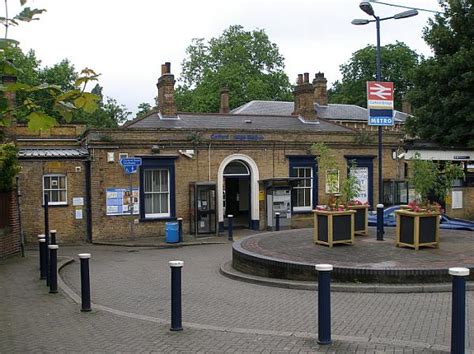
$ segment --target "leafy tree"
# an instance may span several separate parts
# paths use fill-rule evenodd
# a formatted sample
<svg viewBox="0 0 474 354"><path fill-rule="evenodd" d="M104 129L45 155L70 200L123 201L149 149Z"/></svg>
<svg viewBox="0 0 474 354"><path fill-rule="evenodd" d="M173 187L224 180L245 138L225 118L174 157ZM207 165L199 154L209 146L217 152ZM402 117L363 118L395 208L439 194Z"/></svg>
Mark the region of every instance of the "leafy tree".
<svg viewBox="0 0 474 354"><path fill-rule="evenodd" d="M73 119L76 122L85 124L89 127L100 128L116 128L122 123L126 121L131 114L124 105L118 103L115 99L108 97L104 97L102 93L103 89L98 83L92 90L91 93L95 94L99 98L98 103L98 108L93 113L81 112L76 113Z"/></svg>
<svg viewBox="0 0 474 354"><path fill-rule="evenodd" d="M340 66L340 71L342 75L342 81L337 81L333 83L333 87L328 92L330 103L340 103L353 104L364 107L367 107L366 81L376 81L376 46L370 45L355 52L348 62ZM381 47L381 81L387 81L394 82L395 109L401 109L402 98L405 94L413 85L411 75L413 71L418 65L419 57L417 53L402 42L398 42Z"/></svg>
<svg viewBox="0 0 474 354"><path fill-rule="evenodd" d="M407 128L412 134L438 143L445 146L452 145L474 147L474 12L472 0L468 1L458 0L449 0L445 7L445 12L435 16L424 30L424 38L434 52L434 56L422 61L414 76L415 88L409 93L409 98L413 105L415 117L407 121Z"/></svg>
<svg viewBox="0 0 474 354"><path fill-rule="evenodd" d="M35 130L52 127L58 123L52 112L53 111L60 115L67 122L71 121L74 112L81 110L91 113L97 108L97 96L85 90L89 82L97 80L98 75L91 69L83 69L66 88L53 84L48 83L46 79L56 76L67 76L68 62L61 63L50 71L45 72L46 77L35 76L34 69L39 63L33 55L26 60L28 70L25 74L32 82L22 82L18 77L21 72L15 64L14 59L10 54L17 49L18 42L7 38L8 34L8 28L13 25L18 25L19 21L29 22L37 19L35 16L40 14L46 10L26 7L18 14L12 18L8 18L8 1L5 0L6 17L0 17L0 21L5 27L5 38L0 39L0 96L0 126L9 125L13 119L26 120L30 129ZM7 97L11 96L15 93L17 100L17 105L9 105ZM27 0L19 0L22 6L26 4ZM9 78L17 77L16 83Z"/></svg>
<svg viewBox="0 0 474 354"><path fill-rule="evenodd" d="M17 159L17 150L13 143L9 143L7 144L1 144L0 147L0 192L4 192L9 191L13 188L14 183L14 179L17 174L20 170Z"/></svg>
<svg viewBox="0 0 474 354"><path fill-rule="evenodd" d="M245 31L242 26L234 25L226 29L220 37L212 38L207 42L203 38L193 39L192 44L186 49L187 57L182 64L182 74L176 92L176 102L179 111L213 112L219 110L219 90L225 83L230 91L230 107L235 107L252 100L291 100L291 86L287 76L284 72L284 59L279 52L277 45L271 42L264 30Z"/></svg>
<svg viewBox="0 0 474 354"><path fill-rule="evenodd" d="M137 118L142 116L146 114L150 111L152 110L152 106L148 103L140 103L138 106L138 111L136 115Z"/></svg>

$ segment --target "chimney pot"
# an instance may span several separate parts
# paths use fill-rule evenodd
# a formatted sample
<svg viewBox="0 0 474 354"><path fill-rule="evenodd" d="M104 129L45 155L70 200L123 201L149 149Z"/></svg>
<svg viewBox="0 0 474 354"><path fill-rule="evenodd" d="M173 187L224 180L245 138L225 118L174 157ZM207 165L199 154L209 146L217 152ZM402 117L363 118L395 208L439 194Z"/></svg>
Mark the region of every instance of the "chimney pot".
<svg viewBox="0 0 474 354"><path fill-rule="evenodd" d="M309 83L309 73L305 72L307 73L304 73L304 83Z"/></svg>
<svg viewBox="0 0 474 354"><path fill-rule="evenodd" d="M297 85L301 85L303 82L303 76L302 74L298 74L297 83Z"/></svg>

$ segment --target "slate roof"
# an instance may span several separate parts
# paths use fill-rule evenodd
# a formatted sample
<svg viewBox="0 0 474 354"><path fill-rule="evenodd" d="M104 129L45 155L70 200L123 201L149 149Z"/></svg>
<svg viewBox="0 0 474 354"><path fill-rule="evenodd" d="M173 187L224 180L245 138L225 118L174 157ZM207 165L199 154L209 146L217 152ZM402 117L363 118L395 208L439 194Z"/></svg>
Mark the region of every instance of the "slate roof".
<svg viewBox="0 0 474 354"><path fill-rule="evenodd" d="M341 126L324 120L319 120L318 123L312 122L304 122L296 116L286 115L256 114L247 114L243 115L230 113L228 114L214 114L178 113L178 119L162 118L155 112L143 118L128 123L123 127L130 128L150 129L153 128L176 129L209 129L218 130L233 129L243 131L254 131L258 130L285 131L322 132L352 132L353 130Z"/></svg>
<svg viewBox="0 0 474 354"><path fill-rule="evenodd" d="M327 106L321 106L315 103L315 107L318 117L329 120L362 121L367 121L368 117L367 109L359 106L346 104L330 104ZM285 101L251 101L246 104L232 110L231 113L236 114L276 115L290 115L294 109L294 103ZM395 110L395 122L403 123L409 115Z"/></svg>
<svg viewBox="0 0 474 354"><path fill-rule="evenodd" d="M20 148L18 152L18 157L21 158L64 158L77 159L86 158L88 155L88 150L81 148L27 148Z"/></svg>

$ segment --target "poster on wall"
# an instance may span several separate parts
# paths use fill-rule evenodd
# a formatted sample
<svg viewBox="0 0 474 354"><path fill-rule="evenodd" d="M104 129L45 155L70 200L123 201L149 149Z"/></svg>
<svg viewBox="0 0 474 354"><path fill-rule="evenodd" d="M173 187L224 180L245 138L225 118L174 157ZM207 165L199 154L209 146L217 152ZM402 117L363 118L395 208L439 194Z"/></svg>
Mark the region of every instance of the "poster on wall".
<svg viewBox="0 0 474 354"><path fill-rule="evenodd" d="M131 200L130 195L130 188L106 188L106 215L110 216L115 215L130 215L130 203L133 202L133 214L139 214L139 188L132 188L133 200Z"/></svg>
<svg viewBox="0 0 474 354"><path fill-rule="evenodd" d="M359 194L357 198L360 202L364 203L368 202L368 168L366 167L354 167L350 169L351 176L352 175L354 175L357 179L359 183L360 189L360 190Z"/></svg>

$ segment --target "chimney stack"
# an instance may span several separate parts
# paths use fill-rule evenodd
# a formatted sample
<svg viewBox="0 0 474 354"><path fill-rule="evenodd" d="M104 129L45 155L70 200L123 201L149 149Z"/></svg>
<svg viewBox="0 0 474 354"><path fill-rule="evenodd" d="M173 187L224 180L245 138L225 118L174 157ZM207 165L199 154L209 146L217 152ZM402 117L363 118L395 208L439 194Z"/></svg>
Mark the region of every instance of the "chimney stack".
<svg viewBox="0 0 474 354"><path fill-rule="evenodd" d="M298 74L297 84L295 87L293 92L294 96L294 110L293 115L302 116L306 121L316 120L317 116L314 107L313 85L309 81L309 73L304 73L304 75Z"/></svg>
<svg viewBox="0 0 474 354"><path fill-rule="evenodd" d="M317 104L321 106L326 106L328 105L327 84L327 80L324 76L324 73L318 72L315 76L314 81L313 79L314 93L314 99Z"/></svg>
<svg viewBox="0 0 474 354"><path fill-rule="evenodd" d="M174 94L174 85L175 83L174 76L171 72L171 64L167 62L161 66L161 76L158 80L157 86L158 90L158 109L162 116L167 117L177 117L177 111Z"/></svg>
<svg viewBox="0 0 474 354"><path fill-rule="evenodd" d="M411 115L412 113L412 106L411 104L406 97L407 96L403 96L402 101L402 112Z"/></svg>
<svg viewBox="0 0 474 354"><path fill-rule="evenodd" d="M226 84L220 90L220 108L219 113L228 113L230 112L229 101L229 90Z"/></svg>

